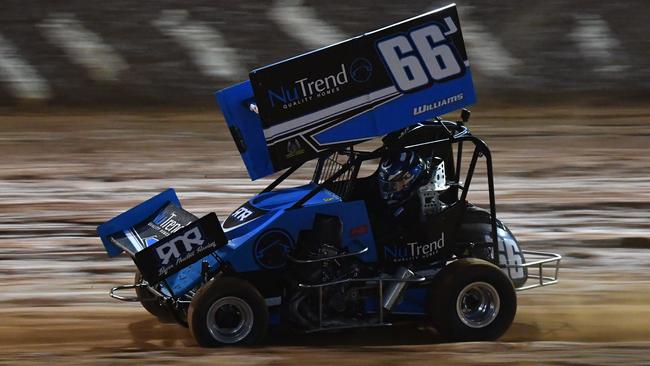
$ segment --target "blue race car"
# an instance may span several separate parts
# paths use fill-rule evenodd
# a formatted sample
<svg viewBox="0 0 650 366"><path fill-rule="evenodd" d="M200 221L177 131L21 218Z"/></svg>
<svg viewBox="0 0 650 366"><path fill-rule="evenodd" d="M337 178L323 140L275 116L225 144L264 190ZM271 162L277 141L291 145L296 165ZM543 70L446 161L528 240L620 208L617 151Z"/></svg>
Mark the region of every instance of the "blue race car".
<svg viewBox="0 0 650 366"><path fill-rule="evenodd" d="M516 291L558 283L559 254L523 251L512 233L496 216L491 152L483 141L472 135L467 126L470 112L464 109L458 122L435 117L465 107L476 100L455 5L449 6L361 36L256 70L250 73L250 80L217 92L217 98L236 145L252 180L283 171L268 187L238 208L221 225L214 212L199 218L184 210L171 188L99 226L97 230L110 257L126 252L137 266L134 284L114 287L110 297L127 301L138 301L156 317L186 325L201 346L251 344L261 341L269 328L275 326L306 333L365 327L387 326L405 319L418 319L435 327L444 338L461 341L497 339L509 328L517 308ZM489 197L489 209L480 208L466 201L478 159L485 159ZM316 161L312 181L297 187L279 189L279 185L309 161ZM463 147L472 154L467 167L463 171ZM361 149L359 143L375 139L376 143L372 149ZM136 296L121 295L121 290L135 290Z"/></svg>

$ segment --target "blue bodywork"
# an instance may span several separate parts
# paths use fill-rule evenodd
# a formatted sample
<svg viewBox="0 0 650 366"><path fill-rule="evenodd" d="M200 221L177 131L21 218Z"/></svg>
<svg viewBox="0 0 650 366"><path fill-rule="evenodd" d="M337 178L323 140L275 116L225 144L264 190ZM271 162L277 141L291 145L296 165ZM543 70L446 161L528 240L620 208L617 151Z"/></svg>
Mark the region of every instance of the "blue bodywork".
<svg viewBox="0 0 650 366"><path fill-rule="evenodd" d="M269 211L265 215L225 232L230 241L229 244L218 252L237 272L248 272L268 269L259 264L256 258L256 251L255 244L260 236L268 231L280 230L287 233L292 243L296 243L300 231L311 229L316 214L338 215L343 223L343 247L369 246L369 250L358 257L364 262L373 262L377 260L377 255L364 201L342 202L338 196L324 189L312 197L300 208L290 209L296 202L317 186L312 183L303 186L277 191L271 191L256 196L248 202L257 208ZM357 233L352 229L365 227L369 229ZM235 252L242 253L237 255L232 254Z"/></svg>
<svg viewBox="0 0 650 366"><path fill-rule="evenodd" d="M281 267L269 268L260 262L258 244L261 238L270 233L281 231L288 236L290 244L284 248L285 254L292 250L298 238L300 231L311 229L316 214L336 215L340 217L343 224L343 246L352 251L368 246L368 250L357 257L365 263L374 263L378 261L378 254L364 201L344 202L335 194L325 189L321 190L308 200L300 208L290 208L300 199L317 187L313 182L303 186L258 194L247 202L253 206L266 212L261 216L226 231L226 235L229 240L228 244L209 255L166 278L161 289L166 296L180 298L202 281L202 262L207 262L211 270L217 272L226 262L233 271L243 275L283 269ZM136 225L165 204L172 202L181 205L173 189L169 189L99 226L98 232L110 257L120 254L123 250L110 242L108 236L115 232L127 229ZM407 289L403 300L393 311L397 314L424 314L427 295L426 288L411 287ZM377 311L379 303L374 299L365 302L366 312L372 313ZM271 324L278 324L280 319L276 310L271 309Z"/></svg>
<svg viewBox="0 0 650 366"><path fill-rule="evenodd" d="M222 263L227 263L231 269L238 273L242 273L281 269L280 267L268 268L259 260L261 248L257 245L261 237L271 232L280 231L288 237L290 245L285 246L285 253L291 250L297 241L300 231L311 229L316 214L336 215L340 217L343 223L343 245L352 249L366 246L370 249L359 256L360 261L369 262L377 262L377 253L364 201L344 202L335 194L324 189L319 191L299 208L290 208L300 199L317 187L313 182L304 186L262 193L252 198L249 202L252 206L264 210L266 214L224 232L229 240L227 245L165 279L166 288L171 296L180 297L199 284L202 278L202 262L207 262L210 266L211 271L217 271ZM169 189L99 226L98 233L109 255L114 256L124 251L110 242L109 235L135 226L169 202L177 203L180 208L180 203L173 189Z"/></svg>

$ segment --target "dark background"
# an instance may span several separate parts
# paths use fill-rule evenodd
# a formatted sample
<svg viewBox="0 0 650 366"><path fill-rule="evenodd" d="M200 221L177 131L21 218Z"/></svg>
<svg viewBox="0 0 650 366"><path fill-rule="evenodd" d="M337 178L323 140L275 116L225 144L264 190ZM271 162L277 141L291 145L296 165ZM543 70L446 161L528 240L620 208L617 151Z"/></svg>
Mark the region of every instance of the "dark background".
<svg viewBox="0 0 650 366"><path fill-rule="evenodd" d="M306 33L303 29L279 25L273 14L294 18L307 11L338 31L343 38L322 37L324 44L360 34L447 4L443 1L416 1L400 2L382 0L332 1L205 1L93 1L3 0L0 4L0 36L12 44L19 57L33 67L50 89L48 95L37 104L54 105L146 105L213 106L212 92L247 77L247 71L316 48L301 41L297 33ZM458 2L461 20L480 98L487 101L500 100L524 104L563 100L568 97L580 101L635 104L647 102L646 93L650 87L650 39L647 18L650 8L645 1L635 0L621 2L536 0L523 2L510 0L494 1L469 0ZM62 17L72 17L113 49L125 63L111 81L93 79L92 72L47 35L47 24ZM182 12L181 33L195 32L193 25L199 24L219 33L224 45L234 50L231 55L237 67L218 75L202 70L191 51L156 23ZM25 105L7 86L7 78L0 68L0 105ZM508 54L505 65L493 57L504 57L495 43ZM319 28L314 26L308 33L319 35Z"/></svg>

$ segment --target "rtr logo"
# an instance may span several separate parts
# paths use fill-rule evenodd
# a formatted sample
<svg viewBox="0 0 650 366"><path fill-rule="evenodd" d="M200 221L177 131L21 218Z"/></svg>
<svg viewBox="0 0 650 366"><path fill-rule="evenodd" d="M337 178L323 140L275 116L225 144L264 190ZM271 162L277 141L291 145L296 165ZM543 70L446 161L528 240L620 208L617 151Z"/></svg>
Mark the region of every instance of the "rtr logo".
<svg viewBox="0 0 650 366"><path fill-rule="evenodd" d="M245 207L241 207L235 211L231 216L235 219L241 222L244 222L249 216L253 214L253 211L252 211Z"/></svg>
<svg viewBox="0 0 650 366"><path fill-rule="evenodd" d="M196 227L182 235L156 248L156 252L163 265L167 265L172 259L177 259L181 257L181 252L188 253L192 251L194 247L201 247L204 243L202 234L198 227Z"/></svg>

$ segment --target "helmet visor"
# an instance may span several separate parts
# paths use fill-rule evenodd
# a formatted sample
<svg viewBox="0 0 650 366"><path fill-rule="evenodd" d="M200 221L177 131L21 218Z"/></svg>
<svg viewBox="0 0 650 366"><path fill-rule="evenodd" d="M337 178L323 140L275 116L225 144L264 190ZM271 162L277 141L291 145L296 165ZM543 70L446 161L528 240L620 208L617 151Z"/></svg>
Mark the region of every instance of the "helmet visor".
<svg viewBox="0 0 650 366"><path fill-rule="evenodd" d="M392 180L380 180L379 185L380 191L385 194L393 194L401 192L407 190L414 178L411 172L406 172L403 176L398 179Z"/></svg>

